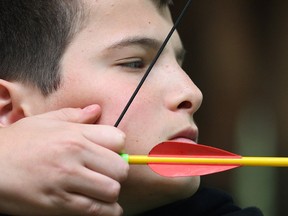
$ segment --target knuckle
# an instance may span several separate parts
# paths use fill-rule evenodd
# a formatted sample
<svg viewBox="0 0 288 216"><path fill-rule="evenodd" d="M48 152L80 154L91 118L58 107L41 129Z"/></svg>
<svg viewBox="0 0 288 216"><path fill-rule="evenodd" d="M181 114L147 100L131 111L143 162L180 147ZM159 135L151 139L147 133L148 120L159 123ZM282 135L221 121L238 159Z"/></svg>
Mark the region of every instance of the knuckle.
<svg viewBox="0 0 288 216"><path fill-rule="evenodd" d="M120 173L119 171L119 175L118 178L119 182L122 182L126 180L128 176L129 170L129 164L124 161L123 162L122 164L121 162L121 167L119 169Z"/></svg>
<svg viewBox="0 0 288 216"><path fill-rule="evenodd" d="M114 203L107 206L107 204L105 205L104 203L93 201L91 201L90 206L87 208L86 215L100 216L108 215L111 216L120 216L123 214L123 210L119 204L118 203ZM109 210L107 208L108 206Z"/></svg>
<svg viewBox="0 0 288 216"><path fill-rule="evenodd" d="M123 215L123 210L121 206L117 204L116 205L114 209L115 216L119 216Z"/></svg>
<svg viewBox="0 0 288 216"><path fill-rule="evenodd" d="M70 140L72 141L67 142L65 147L68 152L69 150L69 152L77 154L82 152L85 149L82 143L74 141L75 140Z"/></svg>
<svg viewBox="0 0 288 216"><path fill-rule="evenodd" d="M67 138L61 145L62 148L64 152L68 153L77 154L82 153L85 148L84 144L84 140L83 142L79 136L78 138L75 134L67 133L68 134L64 134Z"/></svg>
<svg viewBox="0 0 288 216"><path fill-rule="evenodd" d="M74 176L77 176L78 174L78 172L76 168L73 167L75 166L64 165L60 165L56 168L58 168L58 178L63 179L61 180L65 182L68 181L69 183L69 179Z"/></svg>
<svg viewBox="0 0 288 216"><path fill-rule="evenodd" d="M120 131L119 132L119 142L122 144L126 143L125 142L126 136L124 132Z"/></svg>
<svg viewBox="0 0 288 216"><path fill-rule="evenodd" d="M71 182L72 179L80 175L80 170L76 160L74 161L67 162L66 159L68 158L63 158L59 160L58 159L55 161L51 163L51 171L53 171L53 180L57 182L66 185L66 184ZM49 178L51 178L50 176Z"/></svg>
<svg viewBox="0 0 288 216"><path fill-rule="evenodd" d="M117 128L112 128L110 129L114 131L111 131L111 135L112 133L115 140L116 143L121 147L123 147L126 139L126 134Z"/></svg>
<svg viewBox="0 0 288 216"><path fill-rule="evenodd" d="M79 121L80 117L78 112L75 112L75 109L71 108L64 108L60 110L59 111L59 118L61 119L65 119L63 120L69 119L71 121L77 121L75 122Z"/></svg>
<svg viewBox="0 0 288 216"><path fill-rule="evenodd" d="M87 210L87 215L93 215L97 216L95 215L99 216L103 215L103 206L98 202L92 201L90 206Z"/></svg>
<svg viewBox="0 0 288 216"><path fill-rule="evenodd" d="M109 201L112 202L116 202L118 199L120 192L121 187L120 183L116 181L112 181L106 188L107 188L107 193L109 196Z"/></svg>

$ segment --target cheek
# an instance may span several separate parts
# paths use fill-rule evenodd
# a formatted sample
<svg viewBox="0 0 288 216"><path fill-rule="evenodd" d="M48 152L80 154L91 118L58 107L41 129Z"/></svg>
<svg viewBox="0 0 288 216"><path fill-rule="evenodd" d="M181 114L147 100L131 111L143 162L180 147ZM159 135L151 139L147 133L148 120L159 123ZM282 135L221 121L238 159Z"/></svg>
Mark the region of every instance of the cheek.
<svg viewBox="0 0 288 216"><path fill-rule="evenodd" d="M163 139L163 129L165 122L161 117L163 113L163 109L157 105L159 101L155 101L145 100L142 98L138 100L136 99L135 103L131 105L131 106L127 113L118 127L126 133L126 150L128 153L143 154L147 154L151 149Z"/></svg>
<svg viewBox="0 0 288 216"><path fill-rule="evenodd" d="M82 108L86 106L96 102L97 101L94 102L92 97L91 96L88 92L81 91L77 91L77 88L73 88L73 89L66 90L57 92L51 99L50 102L50 109L57 109L61 108L68 107Z"/></svg>
<svg viewBox="0 0 288 216"><path fill-rule="evenodd" d="M111 88L109 88L108 93L106 91L106 98L103 104L103 114L101 123L107 123L107 119L113 119L114 124L118 119L134 92L140 80L133 79L131 82L131 79L127 81L126 80L121 82L120 78L119 81L115 83L110 83ZM136 122L136 129L141 125L145 124L145 119L150 116L152 112L155 108L152 106L155 106L155 95L153 95L151 89L141 88L140 90L130 105L123 118L120 123L119 128L126 130L129 125L135 125Z"/></svg>
<svg viewBox="0 0 288 216"><path fill-rule="evenodd" d="M63 73L64 74L61 86L57 91L50 96L50 104L55 107L59 108L64 107L84 107L88 105L95 104L102 106L107 98L109 98L110 91L107 87L107 80L103 79L99 80L99 74L93 70L88 68L88 69L83 66L83 70L70 70L66 69Z"/></svg>

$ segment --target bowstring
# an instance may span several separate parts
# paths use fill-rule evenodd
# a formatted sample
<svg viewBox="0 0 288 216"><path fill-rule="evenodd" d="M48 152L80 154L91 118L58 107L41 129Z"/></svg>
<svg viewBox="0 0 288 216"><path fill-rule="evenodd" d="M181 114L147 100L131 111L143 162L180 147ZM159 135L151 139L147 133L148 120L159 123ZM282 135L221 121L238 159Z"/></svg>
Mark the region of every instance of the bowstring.
<svg viewBox="0 0 288 216"><path fill-rule="evenodd" d="M173 26L166 37L158 51L156 55L147 69L139 83L133 93L123 110L114 125L114 127L118 127L118 126L125 115L136 96L153 68L159 58L161 54L165 48L171 37L175 31L183 17L191 3L192 3L192 0L188 0L188 1L185 6L182 10L180 14L176 20Z"/></svg>

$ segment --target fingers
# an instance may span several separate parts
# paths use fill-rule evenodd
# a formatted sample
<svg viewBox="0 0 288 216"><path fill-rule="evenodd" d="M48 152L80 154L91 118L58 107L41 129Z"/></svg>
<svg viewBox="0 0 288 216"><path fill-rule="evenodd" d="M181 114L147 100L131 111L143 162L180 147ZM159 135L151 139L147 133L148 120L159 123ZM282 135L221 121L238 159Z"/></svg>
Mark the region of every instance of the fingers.
<svg viewBox="0 0 288 216"><path fill-rule="evenodd" d="M51 119L63 121L78 123L93 123L97 120L101 113L101 109L99 105L93 104L82 109L80 108L65 108L55 111L49 112L44 114L38 115L38 117Z"/></svg>
<svg viewBox="0 0 288 216"><path fill-rule="evenodd" d="M65 202L67 209L71 209L72 210L70 215L74 215L101 216L118 216L122 215L123 211L121 207L118 203L114 202L115 203L109 203L103 202L85 197L75 194L71 196L69 202Z"/></svg>
<svg viewBox="0 0 288 216"><path fill-rule="evenodd" d="M93 143L98 144L115 152L121 153L124 149L125 139L125 134L120 130L112 126L104 125L84 125L81 127L83 136L88 140Z"/></svg>
<svg viewBox="0 0 288 216"><path fill-rule="evenodd" d="M62 156L66 155L70 155L70 158L78 159L85 167L96 172L107 176L117 181L123 181L126 177L128 166L126 162L117 154L123 151L125 143L125 134L121 131L113 126L106 125L82 124L71 122L59 121L59 119L67 119L79 122L82 115L82 121L86 120L93 116L93 120L97 119L100 114L100 107L97 105L91 105L83 109L71 108L66 108L41 115L38 115L42 118L52 118L52 121L57 119L57 124L53 123L53 130L56 130L58 134L61 133L61 137L54 135L54 142L59 141L64 139L65 141L59 146L56 148L62 148L61 152ZM113 166L111 166L111 162L113 162ZM58 123L63 122L63 124Z"/></svg>
<svg viewBox="0 0 288 216"><path fill-rule="evenodd" d="M80 215L122 215L122 210L117 202L120 192L121 187L120 182L127 178L129 166L119 155L103 147L95 145L91 145L95 148L91 148L91 146L87 145L89 149L83 151L81 155L85 160L83 167L80 162L71 167L71 163L66 164L63 169L57 176L60 179L63 190L59 190L68 197L64 197L55 191L54 197L63 198L60 202L57 201L58 204L64 202L63 206L67 205L67 209L75 209L81 213ZM101 156L96 156L100 153Z"/></svg>
<svg viewBox="0 0 288 216"><path fill-rule="evenodd" d="M120 183L127 178L129 166L117 153L123 151L125 143L125 134L121 131L113 126L92 124L99 118L102 109L97 105L92 105L83 109L77 108L67 108L35 116L25 118L12 125L6 129L7 134L13 137L2 150L2 156L3 161L9 161L9 166L0 166L3 172L9 173L2 185L9 195L6 203L11 203L18 208L13 208L13 214L21 211L21 215L45 215L108 215L112 216L121 215L122 211L121 207L116 203L120 192ZM11 172L20 177L8 181L8 176L12 176ZM18 185L17 192L13 191L11 185ZM22 135L14 137L20 133ZM41 211L44 208L46 212ZM28 205L21 205L24 203ZM23 200L19 199L20 196Z"/></svg>
<svg viewBox="0 0 288 216"><path fill-rule="evenodd" d="M86 209L86 213L84 210L85 215L98 216L118 216L122 215L123 211L119 204L117 203L105 203L97 201L91 200L92 201L88 202L88 205L85 203L82 204L88 206L85 208L82 207L81 212L83 212L83 209ZM79 206L79 201L78 204Z"/></svg>
<svg viewBox="0 0 288 216"><path fill-rule="evenodd" d="M79 169L77 174L72 176L66 180L64 187L66 191L72 194L81 194L91 198L95 200L101 201L107 203L112 203L117 202L121 187L119 182L105 175L101 174L97 172L94 172L88 169L84 170L85 169Z"/></svg>
<svg viewBox="0 0 288 216"><path fill-rule="evenodd" d="M84 140L79 140L78 144L63 144L63 149L58 151L57 155L54 155L53 166L57 168L57 175L55 175L56 180L52 180L55 182L60 182L62 188L73 193L77 193L107 202L116 202L120 189L120 183L126 179L128 175L129 165L120 155L100 145L98 145L87 140L83 139ZM67 154L67 156L62 159L60 157ZM122 142L121 145L125 145Z"/></svg>
<svg viewBox="0 0 288 216"><path fill-rule="evenodd" d="M104 125L98 126L96 125L92 126L89 124L95 123L101 114L101 109L99 105L94 104L86 107L82 109L78 108L65 108L55 111L49 112L36 117L40 118L56 120L64 122L77 123L81 123L86 125L76 125L74 129L78 128L78 132L81 132L83 136L84 136L93 143L98 144L111 150L116 152L120 152L124 149L124 145L125 135L122 131L112 126Z"/></svg>
<svg viewBox="0 0 288 216"><path fill-rule="evenodd" d="M91 125L93 122L94 124L101 114L101 109L99 105L93 104L82 109L80 108L64 108L59 110L46 113L45 114L37 115L38 118L56 120L61 122L74 123L81 123L76 125L71 124L69 125L71 130L78 130L77 133L81 133L85 138L94 143L98 144L111 150L116 152L120 152L124 149L124 145L125 135L122 131L112 126L104 125ZM68 125L67 123L66 129Z"/></svg>
<svg viewBox="0 0 288 216"><path fill-rule="evenodd" d="M95 172L95 171L111 178L117 181L117 182L121 182L127 178L129 167L128 163L117 153L111 151L105 147L94 145L89 145L88 150L83 153L83 165L87 168Z"/></svg>

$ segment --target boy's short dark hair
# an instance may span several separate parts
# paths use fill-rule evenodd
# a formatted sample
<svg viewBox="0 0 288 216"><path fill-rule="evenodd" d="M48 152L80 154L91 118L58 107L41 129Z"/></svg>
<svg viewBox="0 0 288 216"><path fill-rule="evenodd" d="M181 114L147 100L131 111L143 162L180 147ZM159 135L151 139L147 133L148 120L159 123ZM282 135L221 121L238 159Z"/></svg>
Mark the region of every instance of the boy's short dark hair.
<svg viewBox="0 0 288 216"><path fill-rule="evenodd" d="M86 16L84 5L78 0L0 0L0 79L11 81L18 81L33 85L40 89L43 95L47 95L55 91L59 87L61 80L60 65L61 59L67 46L77 32L83 28ZM157 3L157 6L161 8L170 3L170 0L151 0Z"/></svg>
<svg viewBox="0 0 288 216"><path fill-rule="evenodd" d="M79 28L81 20L81 13L79 1L69 0L0 0L0 78L11 81L19 81L36 85L45 96L57 88L60 83L59 63L67 45Z"/></svg>

